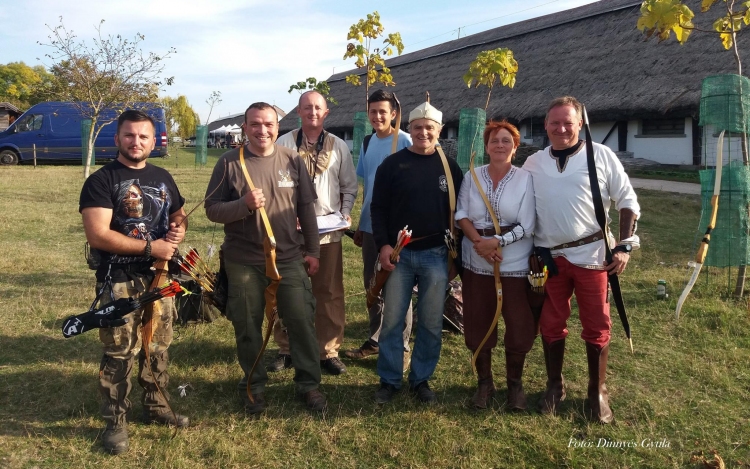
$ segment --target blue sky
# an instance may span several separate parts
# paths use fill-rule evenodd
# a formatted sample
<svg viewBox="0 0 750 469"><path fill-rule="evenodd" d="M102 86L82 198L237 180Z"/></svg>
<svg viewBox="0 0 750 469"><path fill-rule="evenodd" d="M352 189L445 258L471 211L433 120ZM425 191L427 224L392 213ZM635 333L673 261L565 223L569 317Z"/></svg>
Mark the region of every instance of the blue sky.
<svg viewBox="0 0 750 469"><path fill-rule="evenodd" d="M354 67L352 59L343 61L349 27L377 8L386 33L400 32L405 46L404 54L457 38L460 31L462 37L497 27L591 3L596 0L470 0L462 2L439 0L429 2L402 0L382 0L376 3L354 0L290 0L282 1L236 0L217 2L193 0L27 0L20 2L0 0L0 63L22 61L29 65L52 65L45 55L48 49L37 43L49 43L49 28L59 24L59 19L81 39L88 40L95 35L95 27L103 18L102 33L132 38L138 33L145 35L142 50L162 54L173 46L178 52L166 60L164 76L175 76L175 83L162 93L170 96L185 95L204 123L208 115L207 99L214 90L222 92L222 101L212 112L211 119L242 112L253 101L267 101L289 112L296 104L299 94L287 92L290 85L312 75L320 80Z"/></svg>

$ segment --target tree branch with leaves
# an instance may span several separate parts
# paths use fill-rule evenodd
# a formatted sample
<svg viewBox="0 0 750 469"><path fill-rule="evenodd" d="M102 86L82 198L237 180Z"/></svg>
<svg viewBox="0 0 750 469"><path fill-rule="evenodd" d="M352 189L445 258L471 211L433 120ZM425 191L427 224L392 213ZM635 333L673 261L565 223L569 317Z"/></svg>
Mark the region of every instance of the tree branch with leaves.
<svg viewBox="0 0 750 469"><path fill-rule="evenodd" d="M315 91L321 94L329 102L335 105L339 102L330 95L330 87L326 81L317 81L317 79L313 77L308 77L305 81L301 81L290 86L288 93L292 93L292 91L297 90L302 94L308 91Z"/></svg>
<svg viewBox="0 0 750 469"><path fill-rule="evenodd" d="M396 52L398 56L403 52L404 46L401 39L400 33L396 32L387 35L380 47L373 48L373 42L379 39L384 33L384 28L381 22L379 13L375 10L372 14L368 14L366 19L361 19L350 27L347 39L356 41L347 43L347 49L343 59L355 58L355 67L360 68L365 68L365 103L369 95L369 87L379 81L385 86L392 86L396 84L393 80L390 70L386 65L385 60ZM346 82L359 87L362 83L359 75L351 74L346 77Z"/></svg>
<svg viewBox="0 0 750 469"><path fill-rule="evenodd" d="M750 25L750 1L724 0L701 0L701 12L706 13L717 3L723 3L725 7L720 16L713 22L711 30L696 27L692 21L695 16L694 12L681 0L645 0L641 6L641 14L637 23L637 28L645 34L647 39L656 36L660 42L669 39L673 32L679 44L684 44L688 39L692 31L698 31L718 34L723 47L727 50L733 49L734 54L738 69L738 74L742 76L742 67L737 44L737 35L743 27Z"/></svg>
<svg viewBox="0 0 750 469"><path fill-rule="evenodd" d="M514 87L518 70L518 64L514 57L513 52L507 48L499 48L497 49L483 51L479 53L474 61L470 64L469 69L463 77L464 81L469 88L473 86L476 88L483 85L489 88L488 94L484 110L487 110L494 85L499 81L502 86L506 86L512 89Z"/></svg>
<svg viewBox="0 0 750 469"><path fill-rule="evenodd" d="M204 125L208 125L213 108L218 104L222 102L221 93L220 91L213 91L209 97L205 102L210 106L208 115Z"/></svg>

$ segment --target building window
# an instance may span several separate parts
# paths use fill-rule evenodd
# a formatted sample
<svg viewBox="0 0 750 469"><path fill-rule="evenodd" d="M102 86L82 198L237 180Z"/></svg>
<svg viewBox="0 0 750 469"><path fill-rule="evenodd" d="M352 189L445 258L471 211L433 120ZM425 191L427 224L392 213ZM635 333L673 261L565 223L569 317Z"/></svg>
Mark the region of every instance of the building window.
<svg viewBox="0 0 750 469"><path fill-rule="evenodd" d="M641 136L685 136L685 118L664 118L662 119L645 119L642 121Z"/></svg>
<svg viewBox="0 0 750 469"><path fill-rule="evenodd" d="M546 131L544 127L544 118L533 118L528 121L529 125L526 129L526 134L524 138L528 139L532 139L535 137L547 137Z"/></svg>

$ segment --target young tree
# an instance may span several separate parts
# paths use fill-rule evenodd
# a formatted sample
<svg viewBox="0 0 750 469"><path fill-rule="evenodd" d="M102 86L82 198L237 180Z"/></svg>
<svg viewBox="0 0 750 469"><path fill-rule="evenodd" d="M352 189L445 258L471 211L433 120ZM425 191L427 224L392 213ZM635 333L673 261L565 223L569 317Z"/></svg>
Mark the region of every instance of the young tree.
<svg viewBox="0 0 750 469"><path fill-rule="evenodd" d="M492 90L496 82L499 80L500 84L508 87L512 89L515 84L518 65L511 50L506 48L498 48L498 49L482 51L478 54L476 59L470 64L469 69L463 77L464 82L470 89L473 83L476 88L482 85L489 87L488 95L485 106L485 112L488 106Z"/></svg>
<svg viewBox="0 0 750 469"><path fill-rule="evenodd" d="M170 48L164 55L143 52L140 47L145 37L138 33L132 41L119 35L103 35L101 28L104 20L95 27L96 33L90 44L79 40L72 30L67 30L60 16L60 24L54 27L47 25L50 31L49 42L40 44L50 49L46 57L53 61L51 69L54 78L46 94L52 100L73 102L84 118L91 119L92 124L88 139L88 153L84 170L84 179L90 174L90 162L96 138L103 127L112 123L117 118L107 117L106 110L136 108L144 101L157 102L159 88L164 84L172 84L173 76L162 81L160 77L164 67L164 60L176 52L174 48Z"/></svg>
<svg viewBox="0 0 750 469"><path fill-rule="evenodd" d="M316 78L312 77L308 77L305 81L301 81L290 86L288 93L292 93L293 90L298 90L301 94L307 91L311 91L313 90L318 92L325 97L326 100L333 104L338 104L337 100L330 96L330 87L326 80L318 82Z"/></svg>
<svg viewBox="0 0 750 469"><path fill-rule="evenodd" d="M30 67L23 62L12 62L5 65L0 65L0 101L8 102L22 109L25 109L33 105L43 101L43 94L52 79L52 75L41 65Z"/></svg>
<svg viewBox="0 0 750 469"><path fill-rule="evenodd" d="M486 113L488 107L492 90L497 82L512 89L516 81L516 75L518 71L518 64L514 57L513 52L507 48L497 48L499 49L481 51L476 58L469 66L469 70L462 77L466 85L470 88L473 86L476 88L483 85L488 87L488 94L484 109ZM479 126L472 140L470 152L470 165L473 165L474 155L475 157L474 147L479 136Z"/></svg>
<svg viewBox="0 0 750 469"><path fill-rule="evenodd" d="M213 91L209 97L206 102L210 106L208 115L204 125L208 125L211 114L214 106L222 102L221 95L221 91Z"/></svg>
<svg viewBox="0 0 750 469"><path fill-rule="evenodd" d="M649 38L656 35L659 42L669 39L673 32L679 44L684 44L688 39L692 31L698 31L717 34L725 50L732 49L737 67L738 75L742 75L742 67L737 40L738 34L744 26L750 25L750 1L728 0L701 0L701 13L707 13L715 3L724 5L719 17L713 21L712 30L697 28L692 21L695 16L694 12L681 0L645 0L641 7L641 15L638 20L637 27ZM734 294L739 297L743 295L747 272L746 266L740 265ZM750 164L750 153L748 149L747 134L742 134L740 138L744 165ZM750 204L747 209L750 214Z"/></svg>
<svg viewBox="0 0 750 469"><path fill-rule="evenodd" d="M376 11L368 15L366 20L360 19L358 23L352 25L347 36L347 40L356 40L357 44L353 42L348 43L343 59L356 58L355 67L366 69L365 90L365 103L369 95L369 87L374 83L379 82L386 86L394 86L395 83L389 69L385 64L385 58L393 55L394 49L400 56L404 48L399 32L391 33L384 39L381 47L373 48L373 42L383 35L384 28L380 21L380 14ZM351 74L346 77L347 82L355 86L361 86L361 81L359 75Z"/></svg>

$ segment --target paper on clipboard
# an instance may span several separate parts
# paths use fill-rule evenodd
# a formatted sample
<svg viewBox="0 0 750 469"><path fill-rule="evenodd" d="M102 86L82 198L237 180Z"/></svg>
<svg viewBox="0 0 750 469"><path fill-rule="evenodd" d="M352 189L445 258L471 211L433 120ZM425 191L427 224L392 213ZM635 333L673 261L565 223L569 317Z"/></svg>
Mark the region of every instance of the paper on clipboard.
<svg viewBox="0 0 750 469"><path fill-rule="evenodd" d="M350 227L351 225L343 216L339 211L337 211L331 214L323 216L316 216L319 233L320 234L346 229Z"/></svg>

